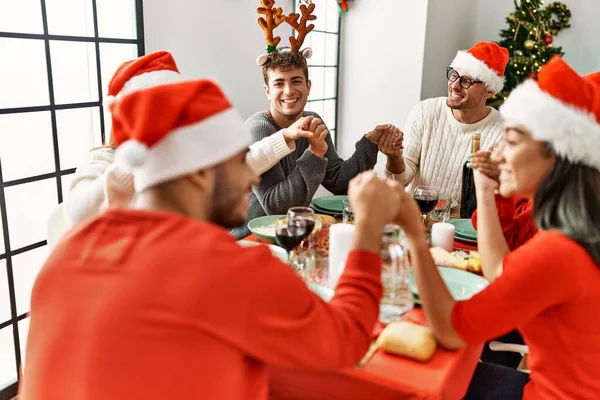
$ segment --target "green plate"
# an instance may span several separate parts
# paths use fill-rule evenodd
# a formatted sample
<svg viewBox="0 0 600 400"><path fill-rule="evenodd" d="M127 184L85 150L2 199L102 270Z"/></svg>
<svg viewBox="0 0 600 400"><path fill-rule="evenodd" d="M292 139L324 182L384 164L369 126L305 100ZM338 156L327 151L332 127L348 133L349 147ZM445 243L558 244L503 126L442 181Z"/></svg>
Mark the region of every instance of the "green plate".
<svg viewBox="0 0 600 400"><path fill-rule="evenodd" d="M460 239L473 240L477 241L477 233L474 228L470 219L455 219L453 220L449 220L446 222L455 226L455 236Z"/></svg>
<svg viewBox="0 0 600 400"><path fill-rule="evenodd" d="M437 267L440 274L450 292L455 300L459 301L468 299L485 288L489 283L487 280L480 276L469 272L453 268L443 267ZM419 297L418 289L415 280L413 271L411 268L409 275L409 287L414 296L418 299Z"/></svg>
<svg viewBox="0 0 600 400"><path fill-rule="evenodd" d="M320 208L314 204L311 204L311 206L315 211L318 214L323 214L333 216L338 216L342 214L343 213L333 211L325 210Z"/></svg>
<svg viewBox="0 0 600 400"><path fill-rule="evenodd" d="M268 245L273 255L281 260L282 262L287 263L288 257L286 250L278 246L274 245ZM247 247L266 246L264 244L257 242L246 240L241 240L236 242L243 247Z"/></svg>
<svg viewBox="0 0 600 400"><path fill-rule="evenodd" d="M331 212L343 213L343 201L348 200L348 196L339 195L337 196L327 196L313 199L312 204L322 210L325 210Z"/></svg>
<svg viewBox="0 0 600 400"><path fill-rule="evenodd" d="M325 301L328 302L330 301L334 294L333 290L329 288L319 284L311 282L308 282L307 285L310 290L314 292Z"/></svg>
<svg viewBox="0 0 600 400"><path fill-rule="evenodd" d="M267 241L271 243L276 243L275 230L275 221L280 218L286 215L269 215L256 218L248 222L247 226L254 235L260 239ZM318 221L315 221L315 227L313 232L321 228L322 224Z"/></svg>

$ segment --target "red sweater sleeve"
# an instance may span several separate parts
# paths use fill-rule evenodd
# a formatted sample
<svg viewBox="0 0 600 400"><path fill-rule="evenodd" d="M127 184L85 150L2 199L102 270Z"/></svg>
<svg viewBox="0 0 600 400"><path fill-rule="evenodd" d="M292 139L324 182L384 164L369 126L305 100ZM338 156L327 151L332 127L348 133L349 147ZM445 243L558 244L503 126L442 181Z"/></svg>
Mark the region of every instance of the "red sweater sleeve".
<svg viewBox="0 0 600 400"><path fill-rule="evenodd" d="M352 251L349 256L334 297L328 305L309 289L291 268L272 257L253 273L254 289L247 307L247 317L244 329L242 345L248 353L265 362L277 365L320 368L341 368L354 366L367 351L371 341L371 333L378 316L380 299L382 292L380 279L381 261L378 254L362 251Z"/></svg>
<svg viewBox="0 0 600 400"><path fill-rule="evenodd" d="M537 233L537 227L533 218L533 211L531 202L526 199L505 198L499 195L495 195L495 201L502 230L510 250L514 250L525 243ZM477 231L477 211L476 209L471 218L473 226Z"/></svg>
<svg viewBox="0 0 600 400"><path fill-rule="evenodd" d="M547 308L560 304L574 298L580 294L577 275L567 266L585 260L588 254L576 243L557 232L545 232L517 250L510 253L504 258L502 275L481 292L468 300L456 303L452 313L452 325L462 339L469 343L479 343L490 340L518 327Z"/></svg>

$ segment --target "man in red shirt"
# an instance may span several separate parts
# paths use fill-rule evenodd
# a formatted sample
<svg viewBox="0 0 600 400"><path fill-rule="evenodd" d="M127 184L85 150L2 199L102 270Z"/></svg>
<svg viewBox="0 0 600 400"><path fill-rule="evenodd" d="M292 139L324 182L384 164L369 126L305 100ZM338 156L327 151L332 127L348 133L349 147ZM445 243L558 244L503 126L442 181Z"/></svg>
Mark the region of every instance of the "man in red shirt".
<svg viewBox="0 0 600 400"><path fill-rule="evenodd" d="M251 137L217 85L207 80L171 83L129 93L111 105L113 134L117 147L117 160L133 167L138 209L124 210L114 209L67 233L56 246L38 276L33 289L26 363L19 398L24 400L191 399L266 399L268 395L266 365L328 369L351 367L367 352L379 308L381 263L379 255L383 226L397 216L400 196L394 185L378 178L370 171L352 180L348 191L355 215L356 232L351 252L333 298L328 304L312 292L290 267L271 255L268 247L241 248L225 230L245 220L247 195L258 179L245 160Z"/></svg>

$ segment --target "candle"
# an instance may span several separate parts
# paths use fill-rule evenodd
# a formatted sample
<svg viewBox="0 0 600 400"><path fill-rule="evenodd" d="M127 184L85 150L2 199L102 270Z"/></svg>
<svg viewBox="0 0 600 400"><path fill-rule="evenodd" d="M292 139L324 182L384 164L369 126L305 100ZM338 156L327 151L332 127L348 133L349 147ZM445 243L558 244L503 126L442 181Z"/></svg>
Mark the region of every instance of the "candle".
<svg viewBox="0 0 600 400"><path fill-rule="evenodd" d="M453 246L455 230L455 226L451 224L447 223L436 223L432 225L431 236L431 243L433 247L441 247L449 252L453 251Z"/></svg>
<svg viewBox="0 0 600 400"><path fill-rule="evenodd" d="M351 224L334 224L329 227L329 245L328 284L330 288L335 289L340 276L343 271L347 257L351 249L353 235L355 230L355 226Z"/></svg>

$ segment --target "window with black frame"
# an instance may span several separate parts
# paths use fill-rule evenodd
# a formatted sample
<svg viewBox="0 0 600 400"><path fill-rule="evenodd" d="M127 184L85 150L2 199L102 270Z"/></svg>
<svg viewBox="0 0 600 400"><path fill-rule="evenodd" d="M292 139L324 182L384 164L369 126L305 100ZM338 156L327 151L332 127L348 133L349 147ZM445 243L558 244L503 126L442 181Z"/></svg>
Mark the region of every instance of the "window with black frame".
<svg viewBox="0 0 600 400"><path fill-rule="evenodd" d="M314 22L315 28L307 35L303 48L310 47L313 51L312 57L308 60L309 70L309 76L312 83L311 92L306 109L318 113L323 119L329 129L332 140L336 144L338 97L339 57L341 20L339 10L338 0L311 0L316 6L313 14L318 17ZM295 0L296 9L306 1Z"/></svg>
<svg viewBox="0 0 600 400"><path fill-rule="evenodd" d="M120 63L144 54L142 0L0 0L0 52L3 58L0 70L0 400L8 399L16 394L18 378L26 356L24 351L28 332L30 297L34 280L49 252L46 241L48 217L67 194L75 169L87 151L103 143L105 135L110 129L110 116L103 104L109 79Z"/></svg>

